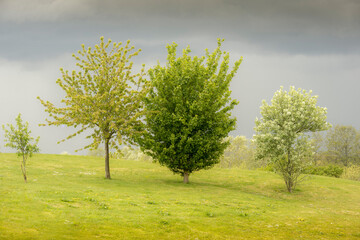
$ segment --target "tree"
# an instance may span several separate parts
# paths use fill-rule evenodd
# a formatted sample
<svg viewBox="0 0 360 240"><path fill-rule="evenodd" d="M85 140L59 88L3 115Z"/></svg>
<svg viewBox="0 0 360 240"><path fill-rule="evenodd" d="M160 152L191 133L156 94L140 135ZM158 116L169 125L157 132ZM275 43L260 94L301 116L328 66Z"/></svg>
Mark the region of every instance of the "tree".
<svg viewBox="0 0 360 240"><path fill-rule="evenodd" d="M360 147L360 135L356 129L352 126L347 126L337 125L328 131L326 135L326 143L328 151L330 155L334 162L342 164L345 166L349 166L351 163L355 164L359 161Z"/></svg>
<svg viewBox="0 0 360 240"><path fill-rule="evenodd" d="M229 64L229 53L220 50L222 40L218 39L218 46L211 55L206 48L206 56L200 57L189 57L190 47L185 48L181 57L176 57L177 44L167 45L168 54L166 67L158 65L149 71L150 81L153 87L145 100L146 115L145 119L146 123L145 133L137 140L142 150L163 165L167 166L172 172L183 175L184 184L189 182L189 176L192 172L211 167L218 162L228 144L224 139L230 131L235 129L236 119L231 117L231 111L238 102L231 99L229 87L231 81L239 67L242 59L236 61L232 70L228 74ZM222 55L224 59L220 62Z"/></svg>
<svg viewBox="0 0 360 240"><path fill-rule="evenodd" d="M290 87L289 92L283 90L282 86L274 95L270 105L264 100L263 100L260 112L263 118L255 120L256 126L255 128L256 134L254 138L256 145L256 157L260 159L269 158L274 165L276 171L283 177L288 191L292 192L295 188L301 173L304 168L306 161L313 154L309 137L307 133L325 130L329 128L330 124L326 122L326 117L327 109L316 106L317 102L317 96L311 96L311 91L307 92L299 88L296 91L295 87Z"/></svg>
<svg viewBox="0 0 360 240"><path fill-rule="evenodd" d="M313 156L313 161L315 165L319 165L318 164L322 159L324 156L324 140L322 134L319 132L313 132L311 135L311 145L314 153Z"/></svg>
<svg viewBox="0 0 360 240"><path fill-rule="evenodd" d="M226 138L225 137L225 141L229 141L230 145L226 148L223 155L220 160L220 167L228 168L237 167L243 167L250 168L254 165L253 152L254 152L250 142L245 136L240 136L232 137L234 136L230 136Z"/></svg>
<svg viewBox="0 0 360 240"><path fill-rule="evenodd" d="M77 72L73 70L71 74L67 71L60 69L62 75L62 79L58 79L57 83L66 93L65 99L62 100L63 106L57 107L51 103L38 98L44 106L53 120L46 119L47 125L63 125L79 127L77 131L66 139L76 136L88 129L93 131L86 137L94 139L92 143L83 148L97 149L100 143L104 143L105 149L105 166L106 178L110 180L109 151L109 147L113 147L117 149L122 143L131 142L131 137L140 122L140 117L142 113L142 98L147 90L147 86L146 81L143 77L144 73L144 65L138 74L132 74L133 62L130 61L132 57L136 56L141 50L130 53L135 48L129 46L130 40L123 48L121 43L112 43L112 48L109 47L112 41L110 39L105 44L103 36L99 45L95 45L95 49L87 48L82 44L82 50L78 51L78 55L72 54L77 62L76 66L81 70Z"/></svg>
<svg viewBox="0 0 360 240"><path fill-rule="evenodd" d="M27 181L26 162L28 157L32 157L33 153L39 152L39 149L37 145L39 140L39 137L36 138L34 143L31 142L35 139L30 136L31 132L28 127L28 122L23 123L20 113L16 118L16 126L10 125L12 124L7 124L7 129L3 124L3 129L5 132L5 146L15 149L18 156L22 158L21 168L25 183Z"/></svg>

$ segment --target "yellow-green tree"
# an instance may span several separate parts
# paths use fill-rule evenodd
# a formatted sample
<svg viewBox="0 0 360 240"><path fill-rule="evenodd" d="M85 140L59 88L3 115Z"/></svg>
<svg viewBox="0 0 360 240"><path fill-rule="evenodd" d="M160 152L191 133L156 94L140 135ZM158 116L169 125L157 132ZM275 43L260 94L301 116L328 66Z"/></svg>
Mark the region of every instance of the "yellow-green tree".
<svg viewBox="0 0 360 240"><path fill-rule="evenodd" d="M18 156L22 158L21 168L25 183L27 180L27 172L26 165L28 157L32 157L33 154L40 151L37 145L39 141L39 136L35 139L29 135L31 132L28 127L28 122L23 122L21 118L21 113L16 118L16 126L10 125L12 124L7 124L7 128L3 124L3 128L5 132L5 146L15 149ZM32 141L35 140L35 142Z"/></svg>
<svg viewBox="0 0 360 240"><path fill-rule="evenodd" d="M83 148L97 149L100 143L103 143L105 148L105 166L106 178L110 180L109 151L110 146L118 149L122 143L131 141L131 136L140 123L140 117L143 111L142 104L142 98L147 90L146 80L143 78L144 74L144 65L138 73L132 74L133 62L130 61L132 57L138 55L141 50L133 51L134 47L130 45L129 39L124 47L121 43L114 43L109 39L106 43L102 36L99 43L93 50L90 46L87 50L83 44L82 49L78 51L78 55L72 54L77 62L76 65L80 70L71 72L61 69L62 77L57 80L57 84L64 90L66 94L65 98L61 101L62 107L57 107L53 104L38 97L48 113L51 119L46 119L47 125L65 125L77 128L76 132L68 137L68 139L90 129L91 133L86 137L93 139L92 143Z"/></svg>

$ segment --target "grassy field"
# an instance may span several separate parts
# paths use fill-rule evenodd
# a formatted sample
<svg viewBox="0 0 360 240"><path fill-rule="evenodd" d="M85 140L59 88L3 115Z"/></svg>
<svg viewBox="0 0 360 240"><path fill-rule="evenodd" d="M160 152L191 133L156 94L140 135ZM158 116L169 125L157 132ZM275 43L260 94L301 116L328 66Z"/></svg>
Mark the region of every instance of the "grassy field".
<svg viewBox="0 0 360 240"><path fill-rule="evenodd" d="M29 160L28 175L29 182L25 184L22 178L19 159L13 154L0 154L0 239L360 239L360 182L316 176L301 184L293 194L287 193L282 178L270 172L214 168L210 170L198 172L190 176L190 184L184 185L180 176L174 175L165 168L153 163L121 160L111 160L112 180L104 179L104 166L102 158L84 156L38 155Z"/></svg>

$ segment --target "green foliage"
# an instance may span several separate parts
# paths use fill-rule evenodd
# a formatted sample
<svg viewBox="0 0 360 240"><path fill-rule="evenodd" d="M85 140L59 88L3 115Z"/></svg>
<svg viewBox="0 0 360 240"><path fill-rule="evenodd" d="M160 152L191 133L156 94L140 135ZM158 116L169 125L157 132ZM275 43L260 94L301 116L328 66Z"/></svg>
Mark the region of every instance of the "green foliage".
<svg viewBox="0 0 360 240"><path fill-rule="evenodd" d="M322 133L320 132L313 132L311 135L311 140L310 138L312 148L313 150L313 161L315 165L316 165L322 161L324 154L323 155L324 149L324 138Z"/></svg>
<svg viewBox="0 0 360 240"><path fill-rule="evenodd" d="M341 164L345 166L352 164L360 164L360 156L359 158L360 150L360 135L358 131L352 126L347 126L337 125L332 128L327 132L326 137L326 142L328 153L329 161L334 163Z"/></svg>
<svg viewBox="0 0 360 240"><path fill-rule="evenodd" d="M37 145L40 137L34 138L30 136L31 132L28 127L28 122L23 123L20 112L16 119L16 126L10 125L12 124L7 124L7 129L3 124L3 129L5 132L5 146L15 149L18 156L22 158L21 168L25 182L27 182L26 163L28 157L32 157L33 153L36 153L40 151ZM32 143L34 139L36 142Z"/></svg>
<svg viewBox="0 0 360 240"><path fill-rule="evenodd" d="M224 139L225 142L229 142L229 146L225 150L223 155L220 159L219 166L223 168L229 168L238 167L247 169L251 169L256 168L256 163L254 160L254 149L251 143L251 141L244 136L238 136L234 137L230 136Z"/></svg>
<svg viewBox="0 0 360 240"><path fill-rule="evenodd" d="M358 165L360 164L360 134L358 130L351 126L336 125L335 127L331 128L323 134L317 133L312 134L311 138L311 142L315 153L313 159L315 165L325 165L332 164L345 166Z"/></svg>
<svg viewBox="0 0 360 240"><path fill-rule="evenodd" d="M274 167L274 163L272 162L268 162L268 164L261 166L256 170L267 171L272 172L276 172L275 168Z"/></svg>
<svg viewBox="0 0 360 240"><path fill-rule="evenodd" d="M158 65L148 71L153 88L147 96L145 103L147 112L146 117L146 130L144 135L137 140L142 149L161 164L167 166L172 172L184 175L184 182L187 182L187 177L194 171L210 168L218 162L228 143L223 141L230 131L235 129L236 119L231 117L231 111L238 102L231 99L229 87L231 81L239 67L242 59L237 60L229 74L229 53L220 50L222 40L219 39L217 47L211 55L206 48L206 56L200 57L189 57L190 47L185 48L181 57L176 57L177 44L168 45L167 65L163 67Z"/></svg>
<svg viewBox="0 0 360 240"><path fill-rule="evenodd" d="M342 175L344 171L344 170L342 167L334 165L320 166L315 166L309 165L311 166L307 166L302 173L314 175L319 175L333 177L340 178Z"/></svg>
<svg viewBox="0 0 360 240"><path fill-rule="evenodd" d="M69 138L73 137L89 129L94 130L86 138L92 138L93 142L84 148L97 149L102 141L105 145L105 163L106 177L110 179L109 160L109 146L118 149L122 143L131 141L130 136L134 133L134 129L138 127L142 113L142 97L147 93L146 81L143 77L144 73L144 68L137 74L132 74L133 62L130 61L132 57L136 56L141 50L130 53L135 48L130 46L129 40L123 48L121 43L114 43L110 46L112 42L110 38L106 44L101 36L101 41L99 45L95 45L94 49L90 48L86 49L82 44L82 50L78 51L78 55L72 54L77 62L76 66L81 69L77 72L75 71L69 72L61 69L62 79L57 79L57 84L65 91L66 95L62 102L64 107L57 107L48 101L46 102L39 98L46 109L45 110L53 120L46 119L47 125L53 125L57 126L64 125L78 127L78 131L68 137Z"/></svg>
<svg viewBox="0 0 360 240"><path fill-rule="evenodd" d="M360 166L358 165L350 165L352 166L344 167L344 171L341 177L347 179L358 181L360 181Z"/></svg>
<svg viewBox="0 0 360 240"><path fill-rule="evenodd" d="M311 96L311 91L307 92L301 89L297 90L291 86L289 92L283 90L282 86L274 95L270 106L264 99L261 108L261 112L262 118L255 121L256 125L255 129L256 133L254 140L256 144L256 157L259 159L269 158L274 165L275 170L283 177L288 191L292 192L295 188L301 174L308 161L312 155L312 147L307 133L325 130L331 125L326 122L326 108L316 106L317 100L317 96Z"/></svg>

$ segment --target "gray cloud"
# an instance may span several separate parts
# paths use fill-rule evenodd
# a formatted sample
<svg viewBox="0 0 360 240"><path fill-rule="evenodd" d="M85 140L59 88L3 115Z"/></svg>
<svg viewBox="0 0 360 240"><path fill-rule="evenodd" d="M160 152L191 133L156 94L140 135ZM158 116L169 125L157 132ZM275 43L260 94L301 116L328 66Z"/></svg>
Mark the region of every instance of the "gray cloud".
<svg viewBox="0 0 360 240"><path fill-rule="evenodd" d="M222 37L232 41L254 45L262 52L278 52L298 54L322 54L335 53L360 54L360 47L358 43L360 38L360 2L356 0L321 0L285 1L277 0L273 1L261 0L246 1L236 0L202 0L194 1L186 0L178 1L160 0L150 1L146 0L130 1L103 0L49 1L40 0L34 1L2 0L0 10L0 34L5 37L0 38L0 49L3 56L17 58L24 56L54 56L66 50L71 51L82 43L93 43L102 35L108 35L112 38L118 40L134 39L139 38L159 43L177 41L181 43L186 43L188 36L199 38L204 42L214 41L217 37ZM5 44L10 41L17 47L13 49Z"/></svg>
<svg viewBox="0 0 360 240"><path fill-rule="evenodd" d="M63 21L74 19L82 18L91 16L94 12L92 6L91 7L92 0L73 0L69 1L57 0L34 0L30 1L24 0L0 0L0 19L7 22L11 22L22 23L30 21L31 22L37 22L50 21L52 22L60 20Z"/></svg>
<svg viewBox="0 0 360 240"><path fill-rule="evenodd" d="M166 59L166 44L176 41L179 45L179 50L189 44L195 55L203 55L205 47L210 49L216 48L216 37L226 38L222 49L229 51L231 60L244 56L244 60L231 86L233 97L241 101L234 112L238 120L238 127L234 134L252 135L255 117L259 115L259 108L262 99L270 100L276 90L282 85L286 88L292 85L306 89L312 89L319 97L319 105L329 108L329 122L336 124L348 124L360 128L359 118L360 114L354 107L360 100L357 90L360 86L358 81L360 58L360 0L304 0L300 1L290 0L254 0L250 1L234 0L200 0L196 1L144 0L130 1L118 0L76 0L72 1L48 0L0 0L0 124L12 122L20 111L25 119L29 121L35 135L41 135L40 144L43 152L52 153L71 152L84 145L84 137L79 137L59 145L55 143L74 131L70 128L38 127L44 120L46 116L43 108L36 99L37 95L58 104L63 94L55 82L60 75L59 67L71 70L75 67L70 54L79 50L81 43L91 47L98 42L101 35L119 42L131 39L136 48L143 48L142 52L136 59L136 64L145 63L149 68L157 62L164 63ZM3 146L2 134L0 131L0 145Z"/></svg>

